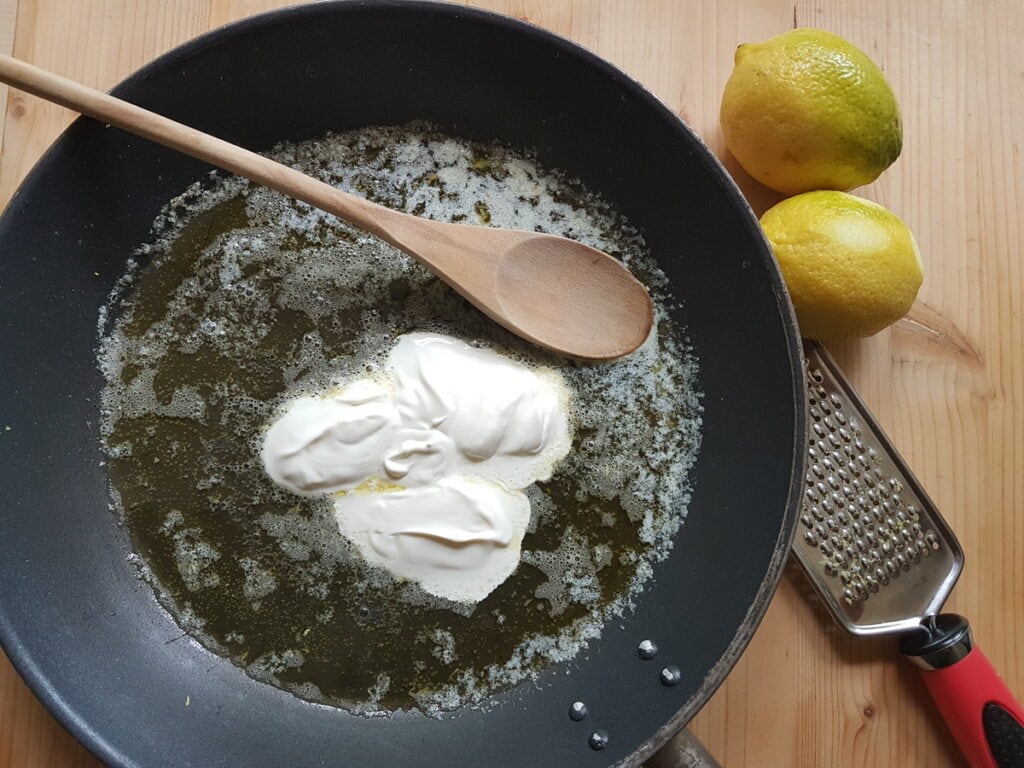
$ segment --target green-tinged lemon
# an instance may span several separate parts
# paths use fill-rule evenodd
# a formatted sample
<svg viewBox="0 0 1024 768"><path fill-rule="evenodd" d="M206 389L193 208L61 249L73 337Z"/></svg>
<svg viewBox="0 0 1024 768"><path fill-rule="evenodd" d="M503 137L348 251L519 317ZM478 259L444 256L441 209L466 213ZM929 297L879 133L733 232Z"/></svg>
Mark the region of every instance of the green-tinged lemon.
<svg viewBox="0 0 1024 768"><path fill-rule="evenodd" d="M816 189L848 190L871 182L897 159L902 149L902 128L899 108L891 88L883 73L864 52L835 34L803 27L760 42L741 45L736 51L734 69L726 85L721 104L720 121L728 149L751 176L771 188L789 195Z"/></svg>

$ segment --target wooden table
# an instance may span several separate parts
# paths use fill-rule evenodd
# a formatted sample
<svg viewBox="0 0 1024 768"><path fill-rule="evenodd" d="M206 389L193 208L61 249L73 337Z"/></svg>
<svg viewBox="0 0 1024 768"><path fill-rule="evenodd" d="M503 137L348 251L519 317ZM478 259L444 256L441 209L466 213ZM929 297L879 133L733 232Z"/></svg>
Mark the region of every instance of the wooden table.
<svg viewBox="0 0 1024 768"><path fill-rule="evenodd" d="M956 531L967 553L967 567L947 607L971 617L976 637L1013 689L1024 695L1024 268L1022 264L1024 192L1024 5L1017 0L976 2L901 0L752 0L740 7L711 0L482 0L472 3L523 18L578 41L628 71L681 114L725 161L759 212L776 198L744 175L725 152L717 121L718 102L738 43L763 39L796 26L817 26L838 33L864 49L886 72L902 105L905 128L904 154L879 181L858 191L901 215L915 231L926 263L926 280L910 317L869 340L835 346L832 350ZM954 766L963 764L910 665L898 657L892 639L858 640L842 634L814 602L801 574L789 570L752 644L727 681L691 725L694 731L726 766ZM0 49L105 90L161 52L212 27L278 5L270 0L0 0ZM5 660L0 658L0 767L9 768L96 766L97 762L48 715ZM3 140L0 164L0 204L7 200L37 157L73 117L68 111L15 92L0 98Z"/></svg>

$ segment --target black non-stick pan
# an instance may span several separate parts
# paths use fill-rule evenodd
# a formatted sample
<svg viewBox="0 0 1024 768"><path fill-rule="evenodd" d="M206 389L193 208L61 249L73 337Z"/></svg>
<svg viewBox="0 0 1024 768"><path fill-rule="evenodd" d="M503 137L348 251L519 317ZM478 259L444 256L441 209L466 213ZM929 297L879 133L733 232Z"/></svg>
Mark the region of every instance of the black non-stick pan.
<svg viewBox="0 0 1024 768"><path fill-rule="evenodd" d="M459 710L440 720L409 712L374 720L311 704L254 679L183 634L132 569L128 536L108 507L108 487L98 440L97 315L130 253L145 240L161 206L210 170L197 162L88 119L77 120L33 171L0 219L0 424L11 427L0 436L0 640L14 664L51 711L102 760L114 766L596 766L639 763L685 724L723 680L755 629L775 588L789 546L803 475L805 401L798 335L784 289L753 214L718 162L678 117L622 72L563 39L510 19L457 6L410 2L339 2L289 8L217 30L167 54L119 85L116 95L254 150L361 126L427 120L453 135L534 148L542 165L564 169L613 202L644 234L679 299L675 322L685 329L699 358L704 427L689 513L673 550L631 612L611 623L579 657L497 697L492 707ZM679 685L663 686L659 673L668 664L681 669ZM654 640L661 652L647 662L636 653L641 640ZM591 714L581 722L567 716L572 702L585 701ZM608 732L607 748L594 751L587 741L594 730Z"/></svg>

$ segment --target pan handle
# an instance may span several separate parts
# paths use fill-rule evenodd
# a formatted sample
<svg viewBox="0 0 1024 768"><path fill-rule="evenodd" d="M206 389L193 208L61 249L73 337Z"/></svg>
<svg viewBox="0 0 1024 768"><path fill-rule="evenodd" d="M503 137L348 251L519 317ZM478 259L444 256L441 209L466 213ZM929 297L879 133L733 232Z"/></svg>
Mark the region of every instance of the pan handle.
<svg viewBox="0 0 1024 768"><path fill-rule="evenodd" d="M937 617L929 617L919 630L905 636L901 642L901 651L923 670L921 677L963 753L974 768L1021 768L1024 764L1024 709L979 648L974 646L967 619L955 614L944 614Z"/></svg>
<svg viewBox="0 0 1024 768"><path fill-rule="evenodd" d="M652 757L644 763L643 768L722 768L719 764L698 739L687 729L683 729Z"/></svg>

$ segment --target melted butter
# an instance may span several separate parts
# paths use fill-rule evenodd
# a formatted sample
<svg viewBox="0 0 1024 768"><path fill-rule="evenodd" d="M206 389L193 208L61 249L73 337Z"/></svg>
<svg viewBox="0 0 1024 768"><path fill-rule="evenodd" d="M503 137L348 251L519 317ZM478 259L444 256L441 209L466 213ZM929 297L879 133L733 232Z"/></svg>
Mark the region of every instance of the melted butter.
<svg viewBox="0 0 1024 768"><path fill-rule="evenodd" d="M354 190L388 206L444 220L475 221L475 202L484 204L494 225L564 234L623 257L655 297L658 333L635 354L612 365L577 366L544 353L509 335L402 253L328 216L232 177L204 183L170 203L137 270L129 270L112 297L98 360L105 377L101 425L115 507L132 539L140 572L182 629L253 676L310 700L361 712L416 708L433 715L481 701L577 654L604 626L639 601L685 512L689 491L687 475L700 443L699 370L666 309L665 282L639 236L598 197L510 149L470 144L414 128L362 130L278 149L274 157L345 189ZM555 367L572 393L573 448L547 481L525 489L532 510L517 569L486 598L466 610L370 564L338 530L332 495L297 496L267 478L259 455L267 427L299 393L339 393L344 382L384 380L394 339L419 328L472 340L534 367ZM404 490L404 481L388 478L378 489Z"/></svg>

